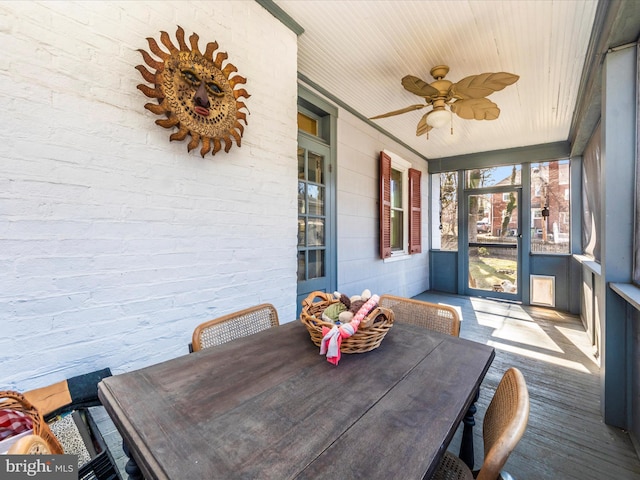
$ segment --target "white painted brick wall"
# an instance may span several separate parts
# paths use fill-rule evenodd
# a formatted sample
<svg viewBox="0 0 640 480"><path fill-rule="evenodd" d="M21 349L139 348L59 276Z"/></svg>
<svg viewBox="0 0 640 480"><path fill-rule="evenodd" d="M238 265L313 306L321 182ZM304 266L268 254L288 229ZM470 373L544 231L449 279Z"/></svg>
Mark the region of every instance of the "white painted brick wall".
<svg viewBox="0 0 640 480"><path fill-rule="evenodd" d="M296 36L253 0L203 2L171 1L81 2L0 2L0 326L0 389L26 390L108 366L118 373L184 354L194 327L205 320L261 302L274 303L283 322L295 318L296 264L296 94ZM185 142L169 142L170 131L154 125L157 116L142 108L148 99L135 88L144 81L134 67L144 63L137 49L149 50L145 37L159 39L160 31L167 31L175 44L176 25L199 35L201 49L214 40L248 81L248 121L241 146L202 159L197 150L188 154Z"/></svg>

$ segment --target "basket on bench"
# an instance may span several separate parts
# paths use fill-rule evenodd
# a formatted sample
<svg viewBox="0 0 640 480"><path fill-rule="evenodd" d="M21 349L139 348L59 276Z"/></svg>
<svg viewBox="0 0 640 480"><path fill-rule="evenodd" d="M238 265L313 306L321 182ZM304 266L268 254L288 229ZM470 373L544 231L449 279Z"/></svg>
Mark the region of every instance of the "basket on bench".
<svg viewBox="0 0 640 480"><path fill-rule="evenodd" d="M340 351L347 354L354 353L363 353L374 349L378 347L393 324L394 320L394 313L389 309L378 306L365 317L355 334L342 340ZM302 301L302 309L300 319L307 329L314 344L320 348L323 336L322 327L333 328L333 323L322 320L322 314L326 308L340 300L333 295L319 291L315 291Z"/></svg>

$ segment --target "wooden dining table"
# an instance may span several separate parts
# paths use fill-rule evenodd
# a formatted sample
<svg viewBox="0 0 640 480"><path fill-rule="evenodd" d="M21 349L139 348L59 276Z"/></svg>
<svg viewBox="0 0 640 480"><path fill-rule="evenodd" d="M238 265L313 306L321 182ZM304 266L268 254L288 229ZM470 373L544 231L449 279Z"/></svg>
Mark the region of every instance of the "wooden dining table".
<svg viewBox="0 0 640 480"><path fill-rule="evenodd" d="M330 364L311 341L308 332L300 322L291 322L247 337L141 369L103 379L99 386L99 396L130 452L132 477L138 467L147 480L283 479L423 479L432 475L461 421L467 415L494 356L493 347L404 324L394 323L379 348L365 353L343 354L338 366Z"/></svg>

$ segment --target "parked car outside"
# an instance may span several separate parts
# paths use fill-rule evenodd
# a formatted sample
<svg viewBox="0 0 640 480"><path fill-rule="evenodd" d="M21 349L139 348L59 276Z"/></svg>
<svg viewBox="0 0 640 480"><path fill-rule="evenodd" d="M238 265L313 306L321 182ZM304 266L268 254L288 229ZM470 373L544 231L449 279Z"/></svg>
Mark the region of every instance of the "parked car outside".
<svg viewBox="0 0 640 480"><path fill-rule="evenodd" d="M489 233L491 230L491 226L488 219L484 219L482 220L477 222L477 233Z"/></svg>

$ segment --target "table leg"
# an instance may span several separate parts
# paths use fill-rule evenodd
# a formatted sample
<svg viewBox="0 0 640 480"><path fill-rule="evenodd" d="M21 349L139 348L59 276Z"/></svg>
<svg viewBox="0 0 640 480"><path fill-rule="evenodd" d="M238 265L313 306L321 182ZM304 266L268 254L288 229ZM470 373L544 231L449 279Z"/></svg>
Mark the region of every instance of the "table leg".
<svg viewBox="0 0 640 480"><path fill-rule="evenodd" d="M474 416L477 410L475 404L479 397L479 388L476 392L474 399L462 421L464 426L459 454L459 457L473 472L474 462L473 427L475 426L475 420Z"/></svg>
<svg viewBox="0 0 640 480"><path fill-rule="evenodd" d="M123 445L123 450L125 454L129 459L125 466L125 470L128 475L128 480L144 480L142 473L134 459L130 453L128 446L123 439L122 447Z"/></svg>

